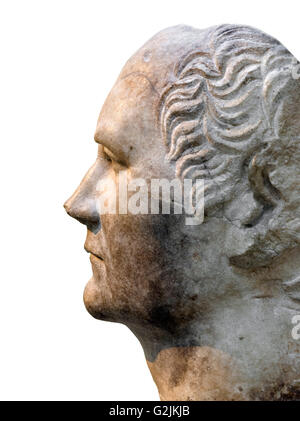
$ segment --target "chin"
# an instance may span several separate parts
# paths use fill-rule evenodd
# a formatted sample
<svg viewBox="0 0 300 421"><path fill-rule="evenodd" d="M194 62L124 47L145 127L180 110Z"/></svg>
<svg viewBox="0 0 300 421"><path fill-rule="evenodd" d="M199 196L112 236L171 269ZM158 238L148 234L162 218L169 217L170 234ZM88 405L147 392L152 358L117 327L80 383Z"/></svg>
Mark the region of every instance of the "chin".
<svg viewBox="0 0 300 421"><path fill-rule="evenodd" d="M87 284L84 290L83 298L85 307L89 314L96 319L105 321L123 323L124 321L122 316L123 312L122 308L119 309L116 303L112 302L111 293L104 293L107 291L104 285L99 286L99 283L92 277Z"/></svg>
<svg viewBox="0 0 300 421"><path fill-rule="evenodd" d="M110 319L109 315L106 309L98 287L93 277L92 277L87 284L84 290L83 298L86 309L90 315L99 320L104 320L109 321Z"/></svg>
<svg viewBox="0 0 300 421"><path fill-rule="evenodd" d="M83 296L84 304L89 314L93 317L98 320L120 323L125 325L132 324L139 324L144 325L147 319L147 312L143 311L140 306L136 306L136 303L131 301L130 304L119 301L117 297L112 298L111 291L102 284L101 285L92 277L86 285Z"/></svg>

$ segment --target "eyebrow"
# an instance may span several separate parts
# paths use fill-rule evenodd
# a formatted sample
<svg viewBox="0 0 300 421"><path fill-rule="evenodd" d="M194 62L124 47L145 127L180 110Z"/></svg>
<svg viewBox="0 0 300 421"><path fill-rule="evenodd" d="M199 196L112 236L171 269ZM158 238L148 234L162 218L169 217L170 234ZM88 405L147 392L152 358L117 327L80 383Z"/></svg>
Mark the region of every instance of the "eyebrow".
<svg viewBox="0 0 300 421"><path fill-rule="evenodd" d="M94 137L94 141L99 144L102 144L103 140L104 137L98 135L100 134L96 133L95 133Z"/></svg>
<svg viewBox="0 0 300 421"><path fill-rule="evenodd" d="M102 145L103 146L109 150L114 153L114 149L111 146L111 142L109 143L105 141L105 136L102 136L100 132L100 136L97 132L94 136L94 140L98 145Z"/></svg>

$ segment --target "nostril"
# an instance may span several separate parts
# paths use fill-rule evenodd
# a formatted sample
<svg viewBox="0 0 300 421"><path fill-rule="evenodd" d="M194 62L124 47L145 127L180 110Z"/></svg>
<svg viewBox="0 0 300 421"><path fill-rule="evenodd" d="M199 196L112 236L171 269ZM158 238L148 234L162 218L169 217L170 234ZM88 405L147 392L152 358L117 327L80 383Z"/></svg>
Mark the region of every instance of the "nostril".
<svg viewBox="0 0 300 421"><path fill-rule="evenodd" d="M99 217L95 218L89 218L77 216L76 219L81 223L85 225L86 225L87 228L95 234L99 232L101 228L101 224L100 219Z"/></svg>

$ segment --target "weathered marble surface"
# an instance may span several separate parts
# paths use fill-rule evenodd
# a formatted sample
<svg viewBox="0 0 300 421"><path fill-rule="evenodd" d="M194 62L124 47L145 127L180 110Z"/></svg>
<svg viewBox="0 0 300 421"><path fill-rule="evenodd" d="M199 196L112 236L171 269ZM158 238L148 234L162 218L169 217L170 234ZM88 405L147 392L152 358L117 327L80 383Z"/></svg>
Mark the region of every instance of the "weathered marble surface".
<svg viewBox="0 0 300 421"><path fill-rule="evenodd" d="M158 33L130 58L122 70L100 113L95 138L99 145L98 157L79 187L65 205L67 212L88 227L85 249L91 253L93 276L85 288L84 299L87 310L96 318L124 323L134 332L143 346L148 364L163 400L275 400L300 398L299 340L292 339L292 317L300 312L300 84L297 61L278 41L258 30L243 26L223 25L202 30L184 26L171 27ZM187 226L182 215L99 215L97 208L97 183L101 179L115 180L119 170L127 170L129 178L180 178L205 179L205 222L198 226Z"/></svg>

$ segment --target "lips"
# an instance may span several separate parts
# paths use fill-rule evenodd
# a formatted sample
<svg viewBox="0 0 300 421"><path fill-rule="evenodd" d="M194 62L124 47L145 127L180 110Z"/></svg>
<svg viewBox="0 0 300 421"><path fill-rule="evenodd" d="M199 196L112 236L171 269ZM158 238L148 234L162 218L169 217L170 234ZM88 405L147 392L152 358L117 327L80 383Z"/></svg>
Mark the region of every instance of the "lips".
<svg viewBox="0 0 300 421"><path fill-rule="evenodd" d="M104 261L104 259L100 256L94 253L90 252L91 256L92 256L102 261Z"/></svg>
<svg viewBox="0 0 300 421"><path fill-rule="evenodd" d="M90 252L91 258L92 256L102 261L104 260L103 257L91 250L85 245L84 248L89 254Z"/></svg>

